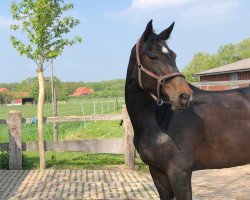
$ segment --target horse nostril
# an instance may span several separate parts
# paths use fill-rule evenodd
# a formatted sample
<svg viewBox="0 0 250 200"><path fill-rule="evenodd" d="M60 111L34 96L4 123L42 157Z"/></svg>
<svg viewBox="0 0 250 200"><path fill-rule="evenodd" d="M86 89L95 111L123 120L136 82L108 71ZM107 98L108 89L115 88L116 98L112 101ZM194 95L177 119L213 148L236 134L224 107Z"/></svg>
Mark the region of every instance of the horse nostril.
<svg viewBox="0 0 250 200"><path fill-rule="evenodd" d="M184 100L189 100L190 96L185 94L181 94L180 97L181 98Z"/></svg>
<svg viewBox="0 0 250 200"><path fill-rule="evenodd" d="M185 94L181 94L180 97L180 103L183 105L187 104L190 98L190 96Z"/></svg>

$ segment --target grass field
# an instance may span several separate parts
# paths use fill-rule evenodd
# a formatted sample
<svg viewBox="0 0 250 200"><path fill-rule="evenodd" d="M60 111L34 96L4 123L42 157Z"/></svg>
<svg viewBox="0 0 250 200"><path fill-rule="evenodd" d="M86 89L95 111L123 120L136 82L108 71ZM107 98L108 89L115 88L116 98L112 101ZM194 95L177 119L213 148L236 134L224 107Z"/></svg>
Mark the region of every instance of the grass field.
<svg viewBox="0 0 250 200"><path fill-rule="evenodd" d="M70 169L102 169L121 168L124 163L124 155L99 154L91 154L72 152L66 152L62 153L54 152L46 152L46 160L47 168ZM122 138L124 135L123 127L121 126L119 121L99 121L95 122L75 122L59 123L59 140L62 141L68 140L68 141L84 139L107 138ZM58 112L60 116L73 115L79 116L84 115L98 114L113 113L117 113L121 112L121 106L125 100L121 99L118 101L115 99L97 99L95 102L95 112L94 109L94 100L83 100L85 101L76 100L58 104ZM9 110L20 110L22 113L22 117L36 117L36 105L25 105L23 106L0 106L0 119L7 119ZM23 152L23 169L39 169L39 161L38 152ZM23 124L22 129L22 142L37 141L37 124ZM49 141L53 141L53 127L52 123L44 124L44 140ZM8 143L8 126L3 124L0 128L0 143ZM8 166L8 155L3 152L0 155L0 169L6 169ZM52 109L50 104L45 104L45 109L44 116L52 116ZM138 158L137 164L143 171L147 168L145 166Z"/></svg>
<svg viewBox="0 0 250 200"><path fill-rule="evenodd" d="M82 122L77 122L59 123L59 141L66 141L84 139L109 138L119 138L123 137L123 127L121 126L119 121L99 121L95 122L86 122L86 125ZM37 124L29 125L31 124L22 124L22 141L25 142L33 141L37 141ZM44 125L44 141L53 141L53 123L49 123ZM0 128L0 143L8 143L8 126L3 124Z"/></svg>
<svg viewBox="0 0 250 200"><path fill-rule="evenodd" d="M59 140L67 140L84 139L107 138L118 138L123 136L123 129L118 121L108 121L104 122L79 122L59 123ZM62 103L58 103L58 116L68 116L73 115L77 116L97 114L116 113L120 113L122 105L124 101L123 99L100 99L94 100L91 99L87 100L73 100L68 102ZM20 110L22 113L22 117L36 117L36 113L37 105L24 105L22 106L0 106L0 119L6 119L10 110ZM36 131L37 133L37 124L23 124L22 129L22 139L24 142L37 140ZM49 141L53 140L53 128L52 123L47 123L49 124L44 124L44 140ZM0 127L0 142L8 142L8 134L6 134L9 126L5 125ZM51 104L45 104L44 116L52 116L52 108ZM95 109L93 108L95 103Z"/></svg>
<svg viewBox="0 0 250 200"><path fill-rule="evenodd" d="M59 102L58 105L58 115L61 116L75 115L78 116L86 115L99 114L103 114L116 112L121 110L121 106L124 105L124 98L116 98L110 99L112 98L108 99L86 99L82 100L78 99L74 100L70 100L66 102ZM20 110L22 113L22 117L36 117L37 113L37 105L28 105L18 106L13 105L11 106L0 106L0 119L6 119L10 110ZM50 104L45 104L44 111L44 116L52 116L52 105Z"/></svg>

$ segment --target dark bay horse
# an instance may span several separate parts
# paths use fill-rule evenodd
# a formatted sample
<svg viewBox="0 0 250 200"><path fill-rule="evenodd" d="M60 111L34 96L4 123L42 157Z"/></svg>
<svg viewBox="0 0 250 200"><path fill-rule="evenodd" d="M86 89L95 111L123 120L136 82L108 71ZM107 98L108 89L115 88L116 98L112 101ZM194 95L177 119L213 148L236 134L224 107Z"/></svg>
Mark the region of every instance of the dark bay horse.
<svg viewBox="0 0 250 200"><path fill-rule="evenodd" d="M153 179L159 193L161 199L192 200L191 176L193 171L205 169L233 167L250 163L250 88L236 89L230 91L216 92L203 91L187 83L182 75L177 69L175 60L176 55L168 46L165 42L169 37L173 28L174 24L159 34L154 33L151 20L148 24L142 36L132 50L126 77L125 96L127 109L134 129L134 144L142 159L149 167Z"/></svg>

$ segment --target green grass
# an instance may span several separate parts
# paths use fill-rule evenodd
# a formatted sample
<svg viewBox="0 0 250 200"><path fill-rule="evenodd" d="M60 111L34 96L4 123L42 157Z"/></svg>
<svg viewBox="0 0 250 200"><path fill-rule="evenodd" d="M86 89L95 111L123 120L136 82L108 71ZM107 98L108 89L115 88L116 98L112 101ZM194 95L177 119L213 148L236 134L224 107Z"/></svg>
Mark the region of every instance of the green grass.
<svg viewBox="0 0 250 200"><path fill-rule="evenodd" d="M63 138L60 140L69 140L84 139L88 139L107 138L122 138L124 135L123 127L118 124L121 122L115 121L104 121L100 122L88 122L84 125L82 122L77 128L77 124L79 124L80 123L75 123L75 129L70 131L69 130L68 132L66 128L67 134L66 135L66 131L65 134ZM86 125L86 129L85 127Z"/></svg>
<svg viewBox="0 0 250 200"><path fill-rule="evenodd" d="M78 152L46 152L46 162L47 168L66 169L103 169L124 168L124 155L100 154L90 154ZM119 121L99 121L95 122L75 122L59 123L59 141L68 141L85 139L108 138L122 138L124 135L123 127L121 126ZM83 110L85 115L93 114L93 100L85 100L83 101L75 100L64 103L59 103L58 106L59 116L74 115L79 116L83 115ZM9 110L20 110L22 113L22 117L36 117L36 105L25 105L23 106L0 106L0 119L7 119ZM96 114L109 113L120 113L121 109L117 110L116 101L108 99L96 99ZM39 169L39 157L38 152L23 152L23 169ZM37 124L22 124L22 141L24 142L37 141ZM44 124L44 141L53 141L53 127L52 123ZM0 143L8 143L8 125L0 125ZM8 153L0 152L0 169L8 169ZM45 104L44 116L52 116L52 109L50 104ZM136 164L139 168L140 171L147 171L146 165L142 163L140 159L136 159Z"/></svg>
<svg viewBox="0 0 250 200"><path fill-rule="evenodd" d="M93 170L116 169L125 169L124 162L124 155L104 154L91 154L76 152L46 152L46 167L56 169L89 169ZM23 169L39 169L39 157L38 152L23 152ZM8 156L7 152L0 152L0 169L8 169ZM137 158L136 161L136 165L141 172L148 172L148 168L141 160Z"/></svg>
<svg viewBox="0 0 250 200"><path fill-rule="evenodd" d="M108 138L119 138L123 137L124 133L123 131L123 127L121 126L119 121L99 121L95 122L86 122L85 124L82 122L75 122L59 123L59 140L62 141L68 140L66 141L81 139L85 139ZM31 124L22 124L22 141L24 142L37 141L37 124L29 125ZM44 125L44 141L53 141L53 123L49 123ZM0 143L8 143L8 126L3 124L0 128Z"/></svg>
<svg viewBox="0 0 250 200"><path fill-rule="evenodd" d="M124 159L124 155L98 154L89 154L77 152L46 152L46 160L47 168L70 169L99 169L112 168L111 166L123 165ZM99 121L95 122L87 122L85 125L83 122L79 122L59 123L59 140L62 141L68 140L68 141L84 139L107 138L122 138L124 135L123 128L118 121ZM23 161L24 169L39 169L39 159L38 152L23 152L24 159ZM33 141L37 141L37 125L23 124L22 129L22 141L25 142ZM47 141L53 141L53 128L51 123L49 124L44 124L44 139ZM0 139L1 143L8 143L8 126L6 125L4 126L0 126ZM0 157L0 169L6 169L8 166L8 158L4 153ZM52 159L53 154L55 159Z"/></svg>
<svg viewBox="0 0 250 200"><path fill-rule="evenodd" d="M100 138L118 138L123 136L123 128L118 124L121 122L115 121L101 121L97 122L81 122L59 123L59 140L91 139ZM84 110L84 115L88 115L93 114L94 110L93 109L94 101L96 106L96 114L108 113L109 112L113 113L116 112L120 113L122 109L116 109L121 107L121 103L125 100L119 98L116 102L116 99L97 99L95 100L89 99L85 100L72 100L68 102L64 103L58 103L58 115L61 116L70 116L68 115L82 116ZM36 113L37 105L24 105L22 106L0 106L0 119L6 119L10 110L20 110L22 113L22 117L35 117ZM37 124L29 125L31 124L22 124L22 139L24 142L33 141L37 141ZM53 140L53 127L52 123L44 124L44 140L49 141ZM0 125L0 142L4 143L8 142L8 125ZM45 104L44 116L52 116L52 109L51 104Z"/></svg>
<svg viewBox="0 0 250 200"><path fill-rule="evenodd" d="M101 154L89 154L77 152L60 152L62 153L54 152L46 152L46 162L47 168L64 169L94 169L111 168L119 165L123 165L124 163L123 155ZM24 160L24 169L30 169L31 166L34 170L39 168L39 160L38 153L36 152L26 152L23 154Z"/></svg>
<svg viewBox="0 0 250 200"><path fill-rule="evenodd" d="M59 123L59 141L72 140L104 138L122 138L124 134L123 129L119 121L99 121L95 122L75 122ZM60 168L80 168L89 169L106 167L119 165L123 165L123 155L99 154L91 154L72 152L58 153L60 152L46 152L46 159L47 167ZM82 115L90 115L94 113L94 100L96 108L95 110L96 114L121 112L121 109L117 110L117 101L110 99L101 99L93 100L74 100L64 103L58 103L58 113L60 116L71 115L81 116ZM0 106L0 119L6 119L10 110L20 110L22 113L22 117L35 117L37 106L35 105L26 105L22 106ZM24 142L37 141L37 124L22 124L22 141ZM23 152L23 157L24 169L37 169L39 164L38 152ZM53 127L52 123L44 124L44 141L53 141ZM0 143L8 143L8 126L3 124L0 128ZM0 168L3 169L8 167L8 155L5 153L1 153L0 160ZM44 116L52 116L52 108L50 104L45 104ZM118 106L121 107L122 100L119 100L120 104Z"/></svg>
<svg viewBox="0 0 250 200"><path fill-rule="evenodd" d="M119 97L116 101L116 99L93 99L75 100L71 100L67 102L59 102L58 105L58 115L61 116L65 116L74 115L78 116L87 115L97 114L102 114L113 113L121 110L121 107L124 103L124 99ZM6 119L10 110L20 110L22 113L22 117L36 117L37 115L37 105L28 105L18 106L12 105L14 106L0 106L0 119ZM45 117L50 116L52 116L52 105L50 104L45 104L44 107L44 115ZM94 103L95 105L95 110L94 107Z"/></svg>

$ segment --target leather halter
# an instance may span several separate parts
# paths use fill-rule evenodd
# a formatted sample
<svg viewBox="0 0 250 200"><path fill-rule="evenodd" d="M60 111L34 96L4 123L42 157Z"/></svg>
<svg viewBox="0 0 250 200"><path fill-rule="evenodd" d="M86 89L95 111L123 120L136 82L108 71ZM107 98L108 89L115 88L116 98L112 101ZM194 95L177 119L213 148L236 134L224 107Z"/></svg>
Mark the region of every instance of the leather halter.
<svg viewBox="0 0 250 200"><path fill-rule="evenodd" d="M139 44L141 39L140 38L136 44L136 57L138 69L138 78L139 84L142 89L144 89L143 84L142 86L141 73L142 71L149 76L155 79L156 79L157 83L157 96L156 96L151 92L149 92L152 97L157 103L159 106L163 104L164 103L171 103L171 102L170 98L169 101L163 101L160 97L160 92L161 84L162 86L165 82L167 80L178 76L185 77L182 73L178 72L174 72L166 75L158 75L150 71L144 67L143 66L140 61L139 48Z"/></svg>

